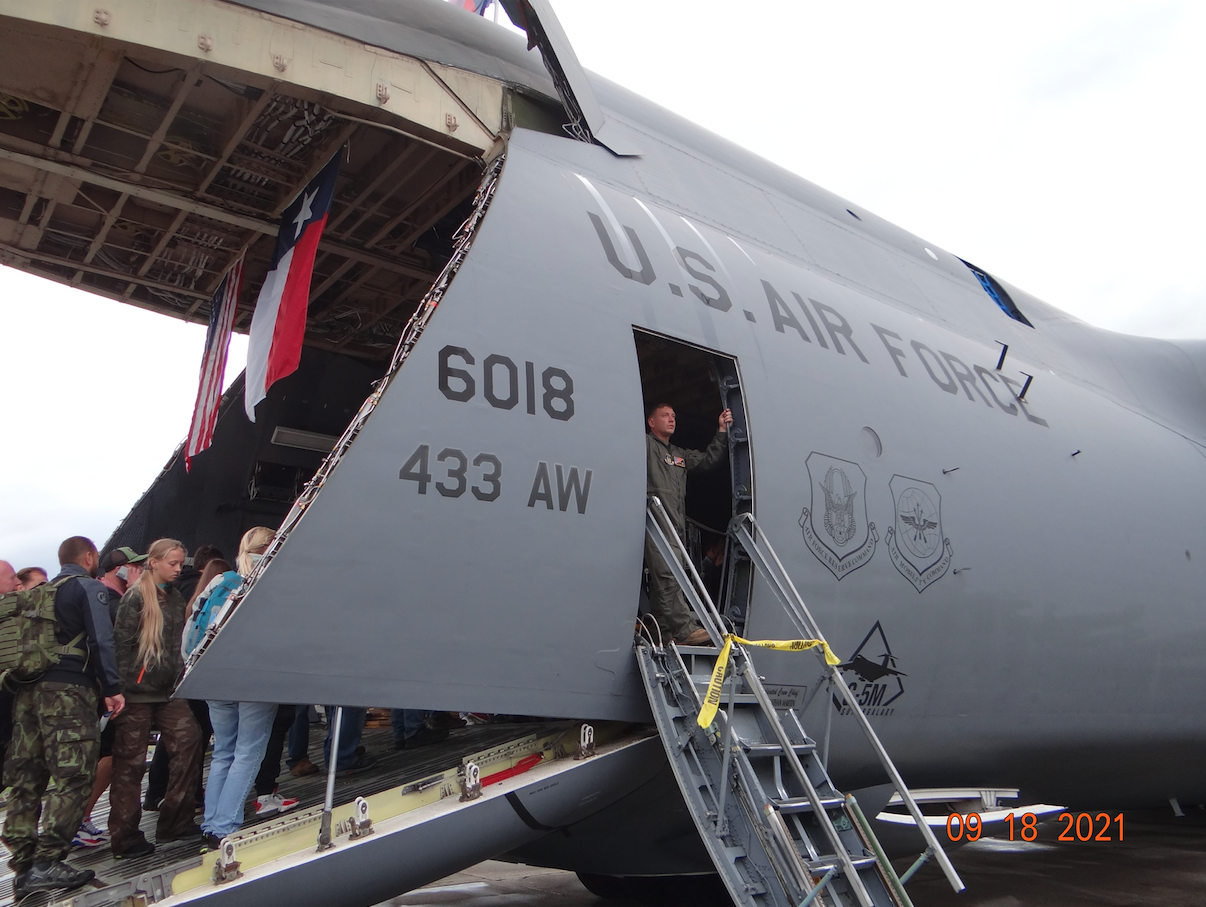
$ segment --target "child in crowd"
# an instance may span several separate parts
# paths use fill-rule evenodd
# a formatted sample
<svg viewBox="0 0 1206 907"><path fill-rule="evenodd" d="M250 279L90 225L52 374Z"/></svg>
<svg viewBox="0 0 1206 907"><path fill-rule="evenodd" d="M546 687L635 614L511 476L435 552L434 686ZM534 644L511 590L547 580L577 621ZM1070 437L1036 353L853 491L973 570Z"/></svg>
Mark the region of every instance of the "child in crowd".
<svg viewBox="0 0 1206 907"><path fill-rule="evenodd" d="M200 730L186 701L170 699L183 670L180 642L185 620L186 602L171 584L180 573L187 553L183 545L174 539L159 539L149 547L145 568L136 585L127 591L118 606L114 631L118 667L128 705L116 720L109 819L110 845L116 858L151 854L156 848L139 829L142 812L140 790L151 728L160 730L160 746L167 747L170 769L167 790L158 815L155 840L160 844L197 838L202 832L193 819L195 778L201 769L202 749Z"/></svg>

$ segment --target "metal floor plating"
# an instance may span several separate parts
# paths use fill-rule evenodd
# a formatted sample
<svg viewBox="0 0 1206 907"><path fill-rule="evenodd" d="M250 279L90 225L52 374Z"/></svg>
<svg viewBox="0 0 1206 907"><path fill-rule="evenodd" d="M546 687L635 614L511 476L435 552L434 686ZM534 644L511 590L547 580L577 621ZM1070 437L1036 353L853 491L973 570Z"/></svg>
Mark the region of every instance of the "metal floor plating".
<svg viewBox="0 0 1206 907"><path fill-rule="evenodd" d="M393 788L457 764L463 757L539 731L548 731L556 722L524 722L491 724L451 730L446 740L438 744L411 750L394 750L391 729L365 729L362 739L367 755L378 760L374 768L361 774L337 779L334 800L338 804ZM199 840L165 845L146 857L115 861L107 845L91 849L74 851L67 860L73 866L93 869L98 876L94 886L134 877L146 872L198 857ZM321 807L325 790L325 773L299 779L284 771L278 779L280 793L300 800L298 810ZM8 850L0 844L3 865L0 870L0 904L12 902L12 872L8 867ZM326 732L326 725L311 725L310 757L316 765L323 766L322 745ZM107 791L93 811L93 821L102 829L106 827L109 809ZM157 813L144 811L140 828L153 843ZM22 900L22 907L37 907L55 902L46 896L30 896ZM244 828L255 827L254 798L246 806Z"/></svg>

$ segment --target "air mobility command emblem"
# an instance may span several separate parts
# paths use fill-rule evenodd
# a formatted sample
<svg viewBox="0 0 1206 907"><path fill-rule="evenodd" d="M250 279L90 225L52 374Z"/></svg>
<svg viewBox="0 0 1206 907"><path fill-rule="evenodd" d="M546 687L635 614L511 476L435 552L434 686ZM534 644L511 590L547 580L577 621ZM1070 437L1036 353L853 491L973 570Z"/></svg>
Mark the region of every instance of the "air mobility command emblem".
<svg viewBox="0 0 1206 907"><path fill-rule="evenodd" d="M803 509L799 522L805 542L814 555L830 570L839 581L851 572L865 565L873 556L878 538L875 525L868 521L866 503L866 476L858 464L813 451L806 460L810 490L810 506Z"/></svg>
<svg viewBox="0 0 1206 907"><path fill-rule="evenodd" d="M920 592L948 572L952 556L951 542L944 536L941 521L940 496L933 484L895 474L889 484L895 504L895 525L887 531L886 543L893 563L898 571Z"/></svg>

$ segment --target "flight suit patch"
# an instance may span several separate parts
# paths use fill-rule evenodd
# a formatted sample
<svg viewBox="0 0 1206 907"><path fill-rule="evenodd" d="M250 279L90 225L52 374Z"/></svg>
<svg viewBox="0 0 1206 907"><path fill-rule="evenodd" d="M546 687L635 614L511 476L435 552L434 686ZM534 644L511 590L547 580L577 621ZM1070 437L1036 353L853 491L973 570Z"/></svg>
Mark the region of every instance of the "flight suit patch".
<svg viewBox="0 0 1206 907"><path fill-rule="evenodd" d="M668 455L664 458L664 462L668 465L684 468L686 467L685 459L681 457L674 457Z"/></svg>

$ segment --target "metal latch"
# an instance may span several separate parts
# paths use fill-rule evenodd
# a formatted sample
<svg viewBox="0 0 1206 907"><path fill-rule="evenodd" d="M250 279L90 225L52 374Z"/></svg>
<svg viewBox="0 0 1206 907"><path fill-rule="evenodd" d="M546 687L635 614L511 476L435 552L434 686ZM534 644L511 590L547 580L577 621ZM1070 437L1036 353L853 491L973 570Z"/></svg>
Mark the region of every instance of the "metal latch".
<svg viewBox="0 0 1206 907"><path fill-rule="evenodd" d="M574 760L581 760L593 757L596 753L594 733L594 727L585 723L580 726L580 737L577 749L574 756Z"/></svg>
<svg viewBox="0 0 1206 907"><path fill-rule="evenodd" d="M354 808L349 835L349 839L357 839L371 835L374 831L369 813L369 806L365 798L358 796L355 801Z"/></svg>
<svg viewBox="0 0 1206 907"><path fill-rule="evenodd" d="M482 793L482 788L480 776L480 770L476 763L470 762L465 764L461 785L462 792L459 801L469 801L479 798Z"/></svg>
<svg viewBox="0 0 1206 907"><path fill-rule="evenodd" d="M236 859L236 850L234 841L228 836L222 840L219 846L217 859L214 868L214 882L219 885L241 877L240 864Z"/></svg>

